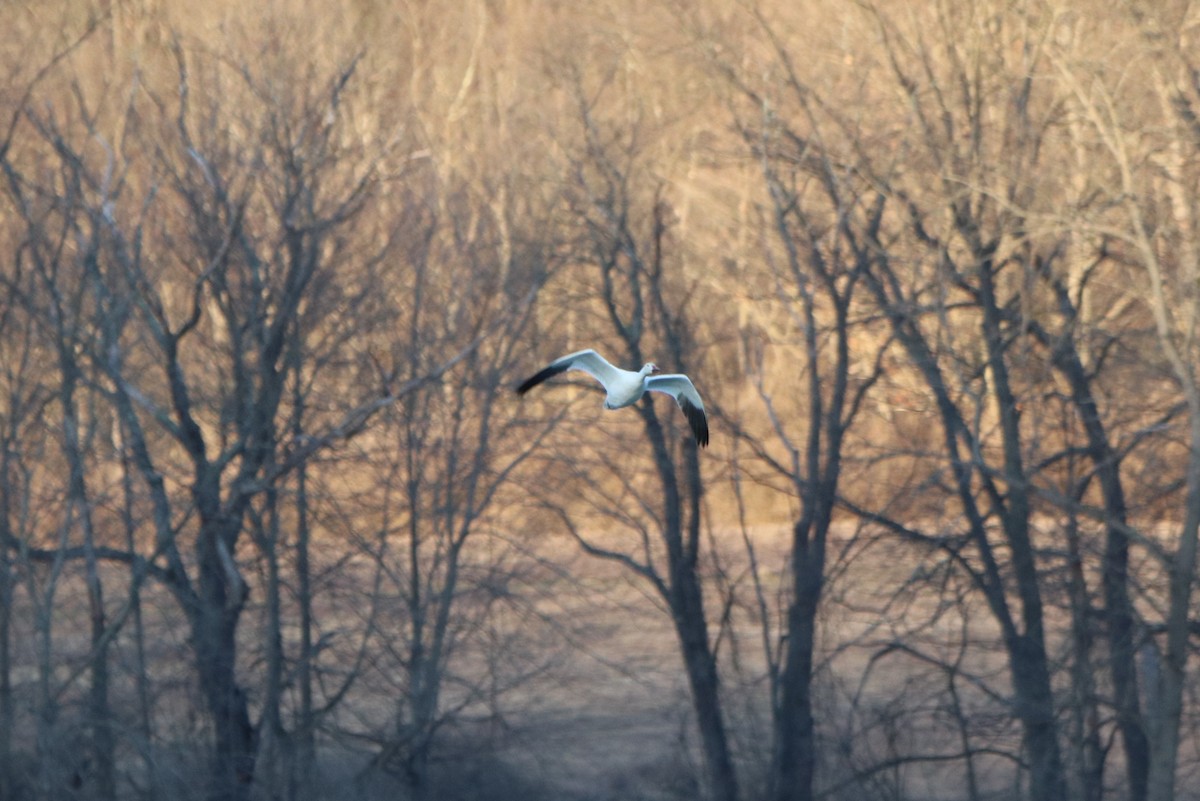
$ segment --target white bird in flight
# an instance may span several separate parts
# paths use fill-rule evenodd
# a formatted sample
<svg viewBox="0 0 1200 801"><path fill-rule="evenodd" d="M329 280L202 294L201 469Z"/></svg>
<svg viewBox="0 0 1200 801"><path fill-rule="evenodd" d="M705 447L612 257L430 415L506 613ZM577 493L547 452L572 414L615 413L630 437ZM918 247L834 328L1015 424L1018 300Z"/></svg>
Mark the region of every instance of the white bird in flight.
<svg viewBox="0 0 1200 801"><path fill-rule="evenodd" d="M703 403L691 380L684 374L654 375L661 371L654 363L646 363L638 372L617 368L592 349L586 349L557 359L518 386L515 391L521 395L554 376L570 370L582 370L600 381L607 393L604 406L608 409L619 409L632 405L642 398L646 391L662 392L673 397L685 415L699 445L703 447L709 444L709 431Z"/></svg>

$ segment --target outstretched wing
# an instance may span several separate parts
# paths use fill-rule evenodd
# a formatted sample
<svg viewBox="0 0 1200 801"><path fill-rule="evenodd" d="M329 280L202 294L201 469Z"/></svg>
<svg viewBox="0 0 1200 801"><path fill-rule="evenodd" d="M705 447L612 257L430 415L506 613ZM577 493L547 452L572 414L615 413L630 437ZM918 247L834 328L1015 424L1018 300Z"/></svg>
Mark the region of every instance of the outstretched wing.
<svg viewBox="0 0 1200 801"><path fill-rule="evenodd" d="M559 358L523 382L516 388L516 392L522 395L534 387L557 375L572 369L584 371L596 378L607 388L620 371L592 349L587 349Z"/></svg>
<svg viewBox="0 0 1200 801"><path fill-rule="evenodd" d="M709 441L709 431L703 403L691 380L685 374L670 374L648 377L645 382L646 389L671 395L676 401L685 415L698 443L702 447L707 446Z"/></svg>

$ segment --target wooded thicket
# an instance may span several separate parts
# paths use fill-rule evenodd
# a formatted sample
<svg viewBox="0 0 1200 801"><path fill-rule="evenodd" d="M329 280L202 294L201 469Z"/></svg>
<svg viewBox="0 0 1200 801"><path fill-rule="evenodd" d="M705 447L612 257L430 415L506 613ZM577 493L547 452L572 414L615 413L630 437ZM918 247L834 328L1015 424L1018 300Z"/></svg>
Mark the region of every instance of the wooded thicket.
<svg viewBox="0 0 1200 801"><path fill-rule="evenodd" d="M1200 499L1200 14L1190 2L676 3L215 3L129 2L10 4L0 45L0 703L0 799L400 798L1033 799L1164 801L1198 796L1195 571ZM586 346L634 368L647 360L691 375L708 406L713 444L701 452L669 399L608 413L587 381L559 381L519 400L511 388L550 359Z"/></svg>

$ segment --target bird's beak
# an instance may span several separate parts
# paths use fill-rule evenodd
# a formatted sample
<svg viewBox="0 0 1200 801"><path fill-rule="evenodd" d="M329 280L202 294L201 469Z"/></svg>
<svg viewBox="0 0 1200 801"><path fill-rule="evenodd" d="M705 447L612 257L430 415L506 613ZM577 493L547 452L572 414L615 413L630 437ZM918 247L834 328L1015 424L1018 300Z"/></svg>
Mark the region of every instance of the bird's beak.
<svg viewBox="0 0 1200 801"><path fill-rule="evenodd" d="M663 371L657 365L653 365L651 369L651 374L655 374L660 373Z"/></svg>

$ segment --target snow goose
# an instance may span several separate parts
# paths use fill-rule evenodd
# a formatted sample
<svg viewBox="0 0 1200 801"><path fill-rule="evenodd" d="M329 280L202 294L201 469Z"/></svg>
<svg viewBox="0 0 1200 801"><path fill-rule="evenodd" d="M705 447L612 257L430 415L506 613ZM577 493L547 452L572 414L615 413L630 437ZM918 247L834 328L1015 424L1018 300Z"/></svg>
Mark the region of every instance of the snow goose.
<svg viewBox="0 0 1200 801"><path fill-rule="evenodd" d="M699 445L703 447L709 443L709 431L703 403L691 380L684 374L654 375L661 371L654 363L646 363L638 372L617 368L591 348L560 357L516 387L516 393L523 395L534 387L557 375L570 370L581 370L596 378L605 388L607 395L604 405L608 410L628 407L641 399L646 391L660 392L672 396L684 413Z"/></svg>

